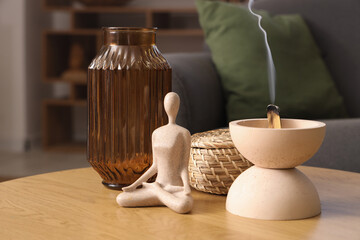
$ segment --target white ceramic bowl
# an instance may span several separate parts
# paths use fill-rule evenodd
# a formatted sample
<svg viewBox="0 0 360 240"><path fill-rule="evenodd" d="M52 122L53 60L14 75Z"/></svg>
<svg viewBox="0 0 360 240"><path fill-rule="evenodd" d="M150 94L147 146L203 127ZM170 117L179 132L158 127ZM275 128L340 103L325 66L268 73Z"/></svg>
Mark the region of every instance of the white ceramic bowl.
<svg viewBox="0 0 360 240"><path fill-rule="evenodd" d="M267 128L268 124L267 119L247 119L229 122L231 137L236 147L242 155L257 166L265 168L271 168L282 169L295 167L310 159L318 150L321 145L325 135L326 124L318 121L291 119L281 119L282 129L277 129Z"/></svg>

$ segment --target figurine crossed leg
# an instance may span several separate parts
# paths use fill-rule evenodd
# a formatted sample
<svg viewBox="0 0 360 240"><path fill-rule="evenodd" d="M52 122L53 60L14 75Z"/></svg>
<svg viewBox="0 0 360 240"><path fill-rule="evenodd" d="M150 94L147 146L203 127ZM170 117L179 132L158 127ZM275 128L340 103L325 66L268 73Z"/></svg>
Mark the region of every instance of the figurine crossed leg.
<svg viewBox="0 0 360 240"><path fill-rule="evenodd" d="M152 206L165 205L176 212L181 213L186 213L192 210L193 200L191 196L191 190L189 185L188 170L188 161L190 153L191 136L188 130L180 126L176 125L175 121L178 111L180 103L179 96L175 93L171 92L166 95L164 101L164 106L169 120L168 124L155 130L152 135L153 163L151 167L137 180L129 186L122 189L124 192L119 194L116 199L118 204L123 207ZM154 183L145 183L148 179L157 173L157 177ZM141 184L143 188L136 188L140 186Z"/></svg>

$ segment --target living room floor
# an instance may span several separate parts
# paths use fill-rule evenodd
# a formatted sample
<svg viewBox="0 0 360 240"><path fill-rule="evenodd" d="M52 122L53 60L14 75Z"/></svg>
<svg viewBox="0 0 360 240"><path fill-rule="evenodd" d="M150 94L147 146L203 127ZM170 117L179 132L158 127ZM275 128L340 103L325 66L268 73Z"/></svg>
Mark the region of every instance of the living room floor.
<svg viewBox="0 0 360 240"><path fill-rule="evenodd" d="M55 171L77 168L90 167L90 166L86 159L86 155L83 153L69 153L49 152L45 152L39 149L40 150L35 149L27 152L23 152L19 153L12 152L0 151L0 182L17 178L22 177L39 174Z"/></svg>

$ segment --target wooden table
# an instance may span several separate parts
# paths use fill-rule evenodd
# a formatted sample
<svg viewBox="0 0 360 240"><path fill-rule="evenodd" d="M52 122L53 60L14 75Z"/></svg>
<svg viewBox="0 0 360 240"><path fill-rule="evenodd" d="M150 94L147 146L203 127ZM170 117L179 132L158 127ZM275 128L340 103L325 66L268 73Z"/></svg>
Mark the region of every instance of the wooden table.
<svg viewBox="0 0 360 240"><path fill-rule="evenodd" d="M318 190L322 206L322 215L310 219L289 221L269 221L249 219L236 216L229 213L225 210L225 197L207 194L193 190L194 202L194 210L189 214L177 214L165 207L135 208L123 208L118 206L115 201L118 191L110 190L102 186L100 178L95 171L89 168L57 172L23 178L6 182L0 184L0 239L37 239L145 239L279 239L360 239L360 174L335 170L307 167L299 167L314 183Z"/></svg>

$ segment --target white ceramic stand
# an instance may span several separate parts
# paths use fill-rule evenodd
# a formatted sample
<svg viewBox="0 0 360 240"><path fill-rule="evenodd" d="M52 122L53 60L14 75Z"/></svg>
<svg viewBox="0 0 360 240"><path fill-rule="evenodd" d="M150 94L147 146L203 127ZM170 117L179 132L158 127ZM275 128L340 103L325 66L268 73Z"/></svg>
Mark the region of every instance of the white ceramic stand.
<svg viewBox="0 0 360 240"><path fill-rule="evenodd" d="M230 189L227 197L226 206L227 211L240 216L251 218L270 220L286 220L301 219L315 216L321 213L320 200L316 189L310 180L300 171L295 167L306 161L315 154L320 147L325 134L325 124L320 122L303 120L287 119L282 119L282 129L271 129L267 128L267 119L251 119L236 121L230 123L230 131L233 142L240 152L255 165L244 172L235 180Z"/></svg>
<svg viewBox="0 0 360 240"><path fill-rule="evenodd" d="M116 199L118 204L124 207L153 206L164 205L178 213L186 213L192 210L193 200L189 183L188 172L188 162L190 153L191 137L190 132L186 129L180 126L176 125L175 121L178 111L180 103L179 97L175 92L170 92L165 96L164 103L165 110L169 119L169 123L155 130L152 135L153 163L151 167L137 180L131 185L122 189L124 192L119 194ZM147 183L146 181L157 173L156 179L154 183Z"/></svg>

